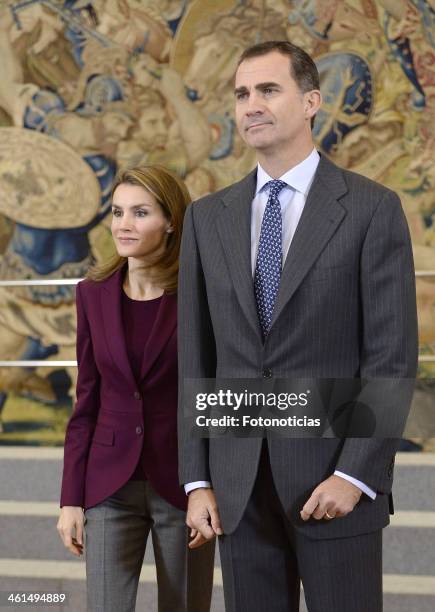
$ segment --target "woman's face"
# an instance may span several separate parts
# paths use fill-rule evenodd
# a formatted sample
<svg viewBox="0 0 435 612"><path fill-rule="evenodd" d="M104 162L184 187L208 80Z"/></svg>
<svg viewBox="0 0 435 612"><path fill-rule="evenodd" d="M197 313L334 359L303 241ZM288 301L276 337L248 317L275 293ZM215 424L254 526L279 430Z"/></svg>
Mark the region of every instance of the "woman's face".
<svg viewBox="0 0 435 612"><path fill-rule="evenodd" d="M121 184L115 189L112 202L112 217L111 230L119 256L146 260L151 256L157 256L164 252L168 235L172 230L171 223L165 216L161 207L156 200L154 196L143 187L129 184Z"/></svg>

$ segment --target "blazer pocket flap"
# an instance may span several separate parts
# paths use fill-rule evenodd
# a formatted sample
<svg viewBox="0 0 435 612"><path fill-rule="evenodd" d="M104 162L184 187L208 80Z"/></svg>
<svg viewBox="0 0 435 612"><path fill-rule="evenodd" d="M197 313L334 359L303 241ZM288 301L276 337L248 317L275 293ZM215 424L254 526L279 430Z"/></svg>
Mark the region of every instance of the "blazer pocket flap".
<svg viewBox="0 0 435 612"><path fill-rule="evenodd" d="M110 446L114 446L114 431L110 428L101 424L97 424L95 428L92 441L99 444Z"/></svg>

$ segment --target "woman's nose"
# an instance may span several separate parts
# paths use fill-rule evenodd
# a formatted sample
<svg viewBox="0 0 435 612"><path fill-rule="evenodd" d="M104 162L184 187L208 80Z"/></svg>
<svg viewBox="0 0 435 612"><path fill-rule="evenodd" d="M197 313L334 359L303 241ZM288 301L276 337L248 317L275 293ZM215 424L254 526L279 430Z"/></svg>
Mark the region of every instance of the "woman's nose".
<svg viewBox="0 0 435 612"><path fill-rule="evenodd" d="M130 231L132 226L132 223L128 216L124 215L123 215L120 221L120 227L125 231Z"/></svg>

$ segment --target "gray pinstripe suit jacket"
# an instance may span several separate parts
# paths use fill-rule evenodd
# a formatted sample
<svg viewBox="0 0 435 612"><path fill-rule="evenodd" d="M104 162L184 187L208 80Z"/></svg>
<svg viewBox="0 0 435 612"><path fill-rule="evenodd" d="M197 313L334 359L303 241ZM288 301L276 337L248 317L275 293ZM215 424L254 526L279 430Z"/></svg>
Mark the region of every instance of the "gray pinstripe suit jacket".
<svg viewBox="0 0 435 612"><path fill-rule="evenodd" d="M257 315L252 276L250 248L251 206L256 184L256 169L240 181L189 206L184 223L180 265L178 330L180 387L184 378L261 378L263 370L269 369L274 377L323 377L328 378L415 377L417 362L417 328L414 269L408 228L397 194L364 177L339 168L322 156L285 263L269 336L263 344ZM272 471L279 496L294 526L315 538L343 537L373 531L389 523L389 502L397 440L373 439L274 439L268 440ZM207 440L192 438L183 418L179 418L179 443L180 483L211 479L216 494L224 531L230 533L235 529L242 515L254 483L262 439L224 437ZM338 469L364 482L378 493L375 502L363 495L353 512L337 521L300 521L299 512L315 486L334 472ZM180 395L180 416L185 412Z"/></svg>

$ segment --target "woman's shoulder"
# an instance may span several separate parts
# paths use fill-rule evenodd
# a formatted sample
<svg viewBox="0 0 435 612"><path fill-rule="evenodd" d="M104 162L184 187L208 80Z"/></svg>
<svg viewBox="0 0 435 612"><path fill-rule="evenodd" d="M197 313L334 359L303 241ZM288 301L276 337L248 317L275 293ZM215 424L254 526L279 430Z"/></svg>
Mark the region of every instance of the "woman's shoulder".
<svg viewBox="0 0 435 612"><path fill-rule="evenodd" d="M112 277L99 281L86 277L77 283L77 289L79 293L83 296L88 296L100 294L101 291L105 289L108 283Z"/></svg>
<svg viewBox="0 0 435 612"><path fill-rule="evenodd" d="M99 287L103 284L102 283L86 277L77 283L77 287L82 294L86 294L90 292L98 291Z"/></svg>

